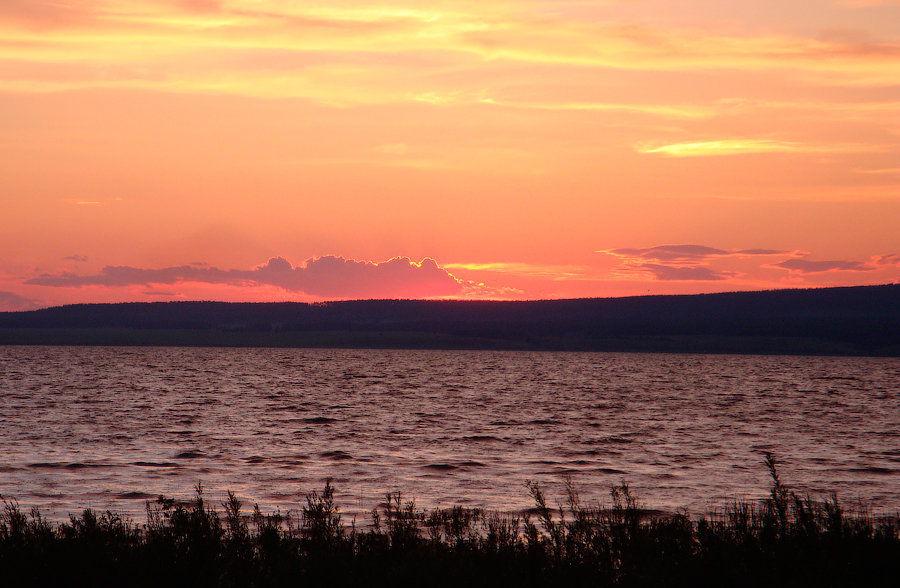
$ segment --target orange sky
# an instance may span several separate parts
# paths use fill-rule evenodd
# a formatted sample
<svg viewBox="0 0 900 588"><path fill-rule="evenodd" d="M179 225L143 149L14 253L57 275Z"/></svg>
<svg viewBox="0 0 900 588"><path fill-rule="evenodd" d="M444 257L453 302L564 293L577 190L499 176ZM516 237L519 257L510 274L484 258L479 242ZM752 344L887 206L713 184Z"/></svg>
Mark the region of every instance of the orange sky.
<svg viewBox="0 0 900 588"><path fill-rule="evenodd" d="M309 300L386 297L555 298L900 282L900 0L683 0L512 1L64 0L4 0L0 6L0 311L76 302L206 299L231 300Z"/></svg>

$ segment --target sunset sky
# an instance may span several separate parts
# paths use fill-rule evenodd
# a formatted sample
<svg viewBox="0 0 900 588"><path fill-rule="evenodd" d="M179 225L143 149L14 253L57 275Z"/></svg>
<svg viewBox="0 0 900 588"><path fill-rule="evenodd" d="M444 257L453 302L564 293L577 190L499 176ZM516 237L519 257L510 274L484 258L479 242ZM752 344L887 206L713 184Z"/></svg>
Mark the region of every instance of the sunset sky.
<svg viewBox="0 0 900 588"><path fill-rule="evenodd" d="M900 282L900 0L518 0L438 1L138 0L0 0L0 310L19 310L66 303L163 300L296 301L398 297L524 299L705 292Z"/></svg>

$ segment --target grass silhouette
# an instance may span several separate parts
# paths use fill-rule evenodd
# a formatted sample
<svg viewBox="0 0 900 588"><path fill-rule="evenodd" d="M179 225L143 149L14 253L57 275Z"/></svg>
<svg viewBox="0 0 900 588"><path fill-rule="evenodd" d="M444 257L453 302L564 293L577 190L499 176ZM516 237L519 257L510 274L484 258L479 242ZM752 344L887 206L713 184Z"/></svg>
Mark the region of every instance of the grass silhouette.
<svg viewBox="0 0 900 588"><path fill-rule="evenodd" d="M147 522L137 525L111 512L87 510L63 523L50 523L36 509L24 514L16 501L4 498L0 522L0 584L11 586L381 586L541 586L894 586L900 574L900 520L897 516L875 518L863 505L847 510L834 495L825 501L797 495L781 482L774 456L764 455L772 480L771 495L762 502L737 501L694 519L686 513L650 516L625 482L611 489L609 506L584 507L571 480L566 483L565 506L550 507L544 491L535 482L527 485L536 506L521 516L461 507L425 510L394 492L372 511L372 527L345 526L329 480L321 491L311 491L297 513L262 513L257 505L249 513L231 491L219 509L208 502L200 485L186 504L164 496L147 504Z"/></svg>

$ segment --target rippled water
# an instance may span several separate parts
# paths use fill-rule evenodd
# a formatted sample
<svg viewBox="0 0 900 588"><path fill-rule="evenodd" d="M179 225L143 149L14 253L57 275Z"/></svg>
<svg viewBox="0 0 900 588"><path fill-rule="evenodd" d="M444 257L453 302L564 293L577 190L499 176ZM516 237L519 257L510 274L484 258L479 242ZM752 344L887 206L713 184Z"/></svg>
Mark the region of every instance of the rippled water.
<svg viewBox="0 0 900 588"><path fill-rule="evenodd" d="M583 499L606 501L609 487L627 478L647 507L703 511L736 497L762 498L769 487L760 452L772 449L783 463L782 478L799 489L816 493L835 491L847 501L862 498L885 510L900 510L900 360L864 358L434 351L399 351L279 349L0 347L0 493L58 518L85 507L110 508L142 520L145 501L160 494L188 497L199 481L217 501L227 488L268 510L297 508L305 493L321 487L326 476L334 479L344 513L367 513L387 491L399 490L428 507L458 504L513 510L531 506L524 484L528 478L541 482L556 496L567 474L578 484Z"/></svg>

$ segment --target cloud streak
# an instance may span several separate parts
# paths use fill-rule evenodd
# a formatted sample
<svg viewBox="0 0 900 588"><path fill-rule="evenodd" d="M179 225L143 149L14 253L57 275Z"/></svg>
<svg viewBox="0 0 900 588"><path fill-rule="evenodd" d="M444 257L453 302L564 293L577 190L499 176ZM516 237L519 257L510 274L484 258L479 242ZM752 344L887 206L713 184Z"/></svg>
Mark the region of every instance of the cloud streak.
<svg viewBox="0 0 900 588"><path fill-rule="evenodd" d="M725 139L721 140L678 143L656 146L645 144L640 144L635 147L637 152L645 154L657 154L672 157L690 157L772 153L778 153L804 151L804 147L797 143L771 140L755 139Z"/></svg>
<svg viewBox="0 0 900 588"><path fill-rule="evenodd" d="M486 263L452 263L443 265L445 269L456 269L480 272L494 272L509 275L515 275L531 277L548 278L554 280L582 279L589 272L589 268L584 266L569 265L538 264L519 262L488 262Z"/></svg>
<svg viewBox="0 0 900 588"><path fill-rule="evenodd" d="M27 64L18 76L3 81L24 91L93 87L132 87L180 92L210 92L275 97L320 95L312 68L297 68L296 57L333 53L353 56L358 65L372 54L389 58L384 67L358 84L337 79L329 90L337 100L366 101L358 86L363 85L374 100L387 98L382 82L386 73L395 74L411 54L453 55L453 70L476 70L489 63L562 66L647 72L721 69L750 72L769 71L799 72L830 82L832 76L857 84L893 84L900 69L900 47L894 43L827 41L802 36L749 34L716 35L702 29L636 25L612 18L598 21L548 14L543 3L485 2L436 2L423 9L421 3L396 1L377 6L353 6L346 3L320 4L232 0L226 4L213 1L124 2L51 2L39 0L5 0L0 19L0 30L13 45L4 52L11 63ZM635 109L667 116L694 116L697 110L666 106L596 105L566 102L538 105L550 109ZM64 76L44 80L34 65L93 63L101 74L73 79L67 66ZM265 51L273 52L264 68L242 69L236 55L250 56ZM122 64L132 67L111 79L101 73ZM209 52L231 57L210 68ZM335 73L355 76L360 68L343 68ZM756 145L755 149L789 149L784 145Z"/></svg>
<svg viewBox="0 0 900 588"><path fill-rule="evenodd" d="M657 280L668 281L717 281L730 279L738 275L737 273L728 271L717 271L707 267L699 266L673 266L649 263L637 264L631 267L635 271L646 271L653 275Z"/></svg>
<svg viewBox="0 0 900 588"><path fill-rule="evenodd" d="M714 267L733 263L739 259L753 258L782 257L782 261L773 261L756 267L785 270L791 273L801 275L821 274L831 272L871 272L900 265L900 256L894 254L873 256L867 261L841 259L833 260L813 260L808 258L809 253L801 251L788 251L777 249L721 249L704 245L685 244L681 245L659 245L655 247L637 248L625 247L617 249L603 249L596 252L618 257L621 263L614 271L626 277L643 276L657 280L672 281L680 280L693 281L722 281L743 276L740 272L728 268Z"/></svg>
<svg viewBox="0 0 900 588"><path fill-rule="evenodd" d="M632 278L640 276L662 281L719 281L748 276L734 268L741 267L743 272L753 274L760 269L773 269L784 270L797 275L811 275L838 272L872 272L900 266L900 256L893 254L872 256L868 261L848 260L812 260L807 252L759 248L737 249L724 249L694 244L664 245L645 248L623 248L600 250L596 252L617 257L622 263L613 270L621 276ZM783 258L749 268L735 263L740 259L769 258L774 256Z"/></svg>
<svg viewBox="0 0 900 588"><path fill-rule="evenodd" d="M866 272L875 270L876 268L864 262L849 260L833 260L819 261L804 259L790 259L779 263L772 264L772 267L784 269L794 273L805 274L812 274L828 272L843 271Z"/></svg>
<svg viewBox="0 0 900 588"><path fill-rule="evenodd" d="M900 266L900 255L896 254L888 254L886 255L877 255L872 257L872 261L875 265L882 266Z"/></svg>
<svg viewBox="0 0 900 588"><path fill-rule="evenodd" d="M602 250L597 251L619 258L622 263L614 270L620 274L630 277L643 276L662 281L722 281L740 276L738 272L725 269L715 269L709 266L711 261L729 258L763 257L790 253L781 250L757 248L729 250L694 244L659 245L647 248L622 248Z"/></svg>
<svg viewBox="0 0 900 588"><path fill-rule="evenodd" d="M646 248L624 248L601 250L597 252L610 254L630 261L649 260L668 262L698 262L717 257L734 256L747 256L784 254L788 251L768 249L743 249L727 250L693 244L684 244L680 245L665 245Z"/></svg>
<svg viewBox="0 0 900 588"><path fill-rule="evenodd" d="M688 142L660 145L655 145L651 143L639 143L634 147L637 152L643 154L654 154L676 158L724 156L777 153L852 153L877 152L881 148L870 145L848 144L838 144L818 145L795 142L764 139L725 139L719 140Z"/></svg>

